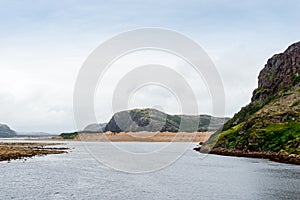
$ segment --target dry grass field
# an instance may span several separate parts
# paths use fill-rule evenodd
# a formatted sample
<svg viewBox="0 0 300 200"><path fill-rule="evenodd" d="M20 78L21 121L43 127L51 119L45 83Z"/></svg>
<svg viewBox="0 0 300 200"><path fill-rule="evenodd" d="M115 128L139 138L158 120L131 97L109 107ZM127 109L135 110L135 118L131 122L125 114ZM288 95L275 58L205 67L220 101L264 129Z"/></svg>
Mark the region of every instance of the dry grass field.
<svg viewBox="0 0 300 200"><path fill-rule="evenodd" d="M104 133L80 133L77 137L76 135L75 140L90 141L113 142L205 142L209 138L212 133L210 132L196 132L192 133L186 132L177 132L179 133L171 132L122 132L118 133L106 132Z"/></svg>

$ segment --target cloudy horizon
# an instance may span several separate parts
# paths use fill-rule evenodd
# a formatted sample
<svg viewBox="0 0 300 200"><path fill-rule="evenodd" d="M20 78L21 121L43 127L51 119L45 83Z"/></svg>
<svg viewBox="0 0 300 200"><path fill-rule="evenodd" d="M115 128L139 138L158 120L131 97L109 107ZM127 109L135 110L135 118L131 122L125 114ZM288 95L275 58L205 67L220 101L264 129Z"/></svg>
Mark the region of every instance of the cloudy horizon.
<svg viewBox="0 0 300 200"><path fill-rule="evenodd" d="M54 133L76 130L73 113L73 94L75 82L79 71L83 63L93 50L103 42L117 34L129 30L146 27L159 27L177 31L196 41L207 53L214 63L222 79L226 97L225 115L231 117L250 101L253 91L257 86L257 78L260 71L272 55L282 52L293 43L299 41L300 19L298 12L300 5L299 1L253 1L247 2L233 1L187 1L183 2L169 1L142 1L112 1L108 2L86 1L35 1L27 0L22 2L14 1L0 1L0 23L1 27L0 38L0 72L2 76L0 80L0 123L8 124L11 128L17 131L40 131ZM117 76L118 66L128 69L137 58L151 62L155 54L145 52L140 54L134 54L115 63L116 71L112 70L94 97L101 103L95 105L95 111L99 122L107 122L112 115L110 102L111 92L118 80ZM144 87L137 93L129 104L129 108L138 107L150 107L157 106L171 114L181 112L175 100L170 98L170 103L166 104L165 99L171 95L157 87ZM178 60L170 61L167 56L159 54L155 57L160 62L165 62L177 69L189 80L199 97L199 114L205 113L210 115L208 91L191 73L185 73L186 65Z"/></svg>

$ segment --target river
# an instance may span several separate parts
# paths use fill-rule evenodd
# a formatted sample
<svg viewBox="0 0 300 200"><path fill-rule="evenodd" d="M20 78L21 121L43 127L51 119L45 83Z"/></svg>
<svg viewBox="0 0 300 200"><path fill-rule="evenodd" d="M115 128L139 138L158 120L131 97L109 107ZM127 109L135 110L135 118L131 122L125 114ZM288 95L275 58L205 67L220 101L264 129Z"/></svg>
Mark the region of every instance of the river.
<svg viewBox="0 0 300 200"><path fill-rule="evenodd" d="M204 158L199 153L192 150L193 144L175 163L153 172L136 174L121 172L102 164L87 150L85 146L97 144L103 153L110 155L110 151L105 152L105 143L86 143L84 147L81 142L68 142L67 146L71 148L69 154L50 155L22 160L17 160L9 162L0 162L0 199L56 199L137 199L156 199L184 200L215 199L229 200L236 199L300 199L300 167L295 165L279 163L261 159L242 158L213 155L209 155ZM142 151L150 147L162 145L164 143L145 143L125 142L117 144L118 146Z"/></svg>

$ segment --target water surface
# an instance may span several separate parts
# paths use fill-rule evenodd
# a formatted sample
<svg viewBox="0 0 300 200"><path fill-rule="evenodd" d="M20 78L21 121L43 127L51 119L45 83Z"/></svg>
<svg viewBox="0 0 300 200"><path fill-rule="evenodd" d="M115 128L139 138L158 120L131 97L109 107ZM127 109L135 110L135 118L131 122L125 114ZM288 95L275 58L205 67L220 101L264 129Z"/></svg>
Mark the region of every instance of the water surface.
<svg viewBox="0 0 300 200"><path fill-rule="evenodd" d="M229 157L213 155L209 155L204 159L200 159L198 153L190 149L177 161L173 164L163 169L152 173L140 174L134 174L122 173L103 165L93 158L83 146L80 142L69 142L67 146L71 147L71 152L67 154L51 155L29 159L26 161L20 160L9 162L0 162L0 199L122 199L184 199L226 199L299 199L300 179L300 170L299 166L274 162L260 159ZM162 143L138 143L131 142L117 144L122 147L142 152L146 149L150 149L154 146L165 145ZM105 143L98 143L101 145L101 151L105 151ZM92 146L96 143L90 143Z"/></svg>

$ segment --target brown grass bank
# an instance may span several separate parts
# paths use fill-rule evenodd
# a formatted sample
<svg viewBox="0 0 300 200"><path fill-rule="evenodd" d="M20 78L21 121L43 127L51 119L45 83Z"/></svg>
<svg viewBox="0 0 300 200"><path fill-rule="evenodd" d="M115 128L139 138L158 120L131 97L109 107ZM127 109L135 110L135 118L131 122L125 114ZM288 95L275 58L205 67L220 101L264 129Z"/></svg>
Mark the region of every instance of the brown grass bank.
<svg viewBox="0 0 300 200"><path fill-rule="evenodd" d="M212 133L210 132L196 132L192 133L184 132L177 132L179 133L173 132L122 132L118 133L106 132L104 133L80 133L77 137L76 135L75 140L89 141L112 142L204 142L209 138Z"/></svg>

